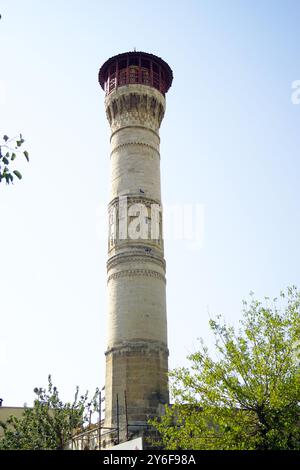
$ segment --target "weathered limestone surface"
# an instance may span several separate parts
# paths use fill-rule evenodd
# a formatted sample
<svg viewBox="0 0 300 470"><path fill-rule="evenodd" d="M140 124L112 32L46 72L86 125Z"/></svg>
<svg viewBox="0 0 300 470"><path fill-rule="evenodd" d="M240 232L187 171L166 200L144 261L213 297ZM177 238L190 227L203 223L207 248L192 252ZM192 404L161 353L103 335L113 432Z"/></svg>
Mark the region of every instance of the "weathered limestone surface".
<svg viewBox="0 0 300 470"><path fill-rule="evenodd" d="M117 425L116 402L118 394L121 432L125 422L125 411L124 392L126 391L127 401L128 421L130 425L145 424L150 416L157 415L160 405L168 402L168 387L167 374L168 366L165 263L163 249L162 226L162 214L159 215L159 233L156 239L143 238L133 239L128 237L121 239L118 234L120 213L119 196L127 196L128 207L135 204L143 204L147 209L146 217L151 231L151 204L161 204L160 174L159 129L165 110L165 98L159 91L148 86L135 84L119 87L105 98L106 114L111 127L111 200L109 207L111 223L117 230L117 236L109 239L107 268L108 278L108 330L106 361L106 381L105 426L112 427ZM126 217L128 225L133 218L129 212L120 217Z"/></svg>

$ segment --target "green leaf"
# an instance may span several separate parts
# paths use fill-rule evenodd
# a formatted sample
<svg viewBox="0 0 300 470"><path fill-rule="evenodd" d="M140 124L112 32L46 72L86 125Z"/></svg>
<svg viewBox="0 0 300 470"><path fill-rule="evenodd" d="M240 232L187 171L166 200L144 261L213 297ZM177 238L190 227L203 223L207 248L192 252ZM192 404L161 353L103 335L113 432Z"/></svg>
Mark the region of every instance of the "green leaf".
<svg viewBox="0 0 300 470"><path fill-rule="evenodd" d="M17 177L19 180L22 179L22 176L20 172L16 170L13 171L13 172Z"/></svg>
<svg viewBox="0 0 300 470"><path fill-rule="evenodd" d="M6 157L5 155L2 159L5 165L6 163L6 165L9 164L9 161Z"/></svg>
<svg viewBox="0 0 300 470"><path fill-rule="evenodd" d="M4 174L4 175L6 182L6 184L8 184L13 181L13 178L11 174L9 173L8 173Z"/></svg>
<svg viewBox="0 0 300 470"><path fill-rule="evenodd" d="M9 139L10 138L6 135L5 136L4 134L3 139L6 143Z"/></svg>
<svg viewBox="0 0 300 470"><path fill-rule="evenodd" d="M12 161L16 158L16 154L14 153L12 153L11 157L11 161Z"/></svg>
<svg viewBox="0 0 300 470"><path fill-rule="evenodd" d="M29 163L29 156L28 151L24 150L26 151L23 152L25 157L26 157L26 158Z"/></svg>

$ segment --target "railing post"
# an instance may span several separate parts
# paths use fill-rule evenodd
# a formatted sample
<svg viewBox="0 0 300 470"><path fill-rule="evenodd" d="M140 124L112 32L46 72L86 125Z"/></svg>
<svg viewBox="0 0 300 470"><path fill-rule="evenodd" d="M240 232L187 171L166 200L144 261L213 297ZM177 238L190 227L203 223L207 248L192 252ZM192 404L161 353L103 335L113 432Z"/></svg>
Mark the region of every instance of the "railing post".
<svg viewBox="0 0 300 470"><path fill-rule="evenodd" d="M153 64L151 59L150 64L150 84L153 88L154 85L153 78Z"/></svg>
<svg viewBox="0 0 300 470"><path fill-rule="evenodd" d="M161 66L159 66L159 91L163 93L162 89L162 85L161 72Z"/></svg>
<svg viewBox="0 0 300 470"><path fill-rule="evenodd" d="M116 80L115 84L115 88L118 88L119 78L119 74L118 61L116 61L116 77L115 81Z"/></svg>
<svg viewBox="0 0 300 470"><path fill-rule="evenodd" d="M142 77L141 62L141 56L139 56L139 63L138 78L138 83L141 84L142 82Z"/></svg>
<svg viewBox="0 0 300 470"><path fill-rule="evenodd" d="M129 56L127 56L126 67L126 85L130 84L129 83Z"/></svg>
<svg viewBox="0 0 300 470"><path fill-rule="evenodd" d="M110 92L110 67L108 70L107 88L107 90L106 94L109 94Z"/></svg>

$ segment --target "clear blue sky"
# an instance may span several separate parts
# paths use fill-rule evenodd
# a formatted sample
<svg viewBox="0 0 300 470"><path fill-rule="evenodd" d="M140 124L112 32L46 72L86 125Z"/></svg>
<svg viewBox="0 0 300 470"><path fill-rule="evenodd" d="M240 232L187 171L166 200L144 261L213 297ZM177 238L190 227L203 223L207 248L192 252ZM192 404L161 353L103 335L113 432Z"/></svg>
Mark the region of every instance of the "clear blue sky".
<svg viewBox="0 0 300 470"><path fill-rule="evenodd" d="M0 393L5 405L21 405L32 402L34 386L45 386L49 372L66 399L70 397L76 384L91 390L104 384L105 319L106 315L106 239L100 215L109 198L109 127L105 117L102 91L97 82L98 68L108 57L135 48L159 55L169 63L174 72L174 84L167 96L167 113L161 129L162 195L165 204L204 204L204 243L199 251L191 250L184 241L166 241L168 322L171 367L185 363L185 356L197 347L197 338L202 337L209 342L208 315L223 314L228 321L236 323L240 317L241 301L252 289L258 297L277 295L280 289L292 284L300 285L299 160L300 138L300 106L291 104L291 83L300 78L300 1L252 0L137 1L67 0L3 0L1 4L0 39L0 131L11 135L22 131L31 157L30 165L20 162L24 180L10 187L0 186L0 294Z"/></svg>

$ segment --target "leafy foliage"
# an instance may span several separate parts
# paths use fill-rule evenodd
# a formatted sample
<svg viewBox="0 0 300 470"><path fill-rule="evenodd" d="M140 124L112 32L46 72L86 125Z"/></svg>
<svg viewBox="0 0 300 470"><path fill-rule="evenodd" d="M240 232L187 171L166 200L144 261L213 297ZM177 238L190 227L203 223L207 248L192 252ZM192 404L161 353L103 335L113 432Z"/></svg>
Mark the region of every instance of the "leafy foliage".
<svg viewBox="0 0 300 470"><path fill-rule="evenodd" d="M4 431L4 436L0 442L0 449L33 449L31 450L45 449L54 450L65 449L66 445L76 430L81 429L89 419L90 412L97 409L97 403L98 389L90 401L87 392L79 397L79 388L77 387L73 402L62 403L57 388L53 386L50 374L48 380L48 389L36 388L33 390L37 397L34 401L33 408L25 408L23 416L19 418L11 416L9 420L5 423L0 423Z"/></svg>
<svg viewBox="0 0 300 470"><path fill-rule="evenodd" d="M3 180L8 184L13 183L15 177L22 179L21 173L17 170L12 168L13 163L16 158L19 154L23 154L27 161L29 161L29 156L28 151L21 148L25 141L22 136L22 133L17 137L10 138L6 135L3 136L2 142L0 145L0 185Z"/></svg>
<svg viewBox="0 0 300 470"><path fill-rule="evenodd" d="M299 369L300 307L300 294L295 286L281 293L281 308L278 307L279 300L266 298L264 304L254 299L252 292L250 303L244 302L243 318L238 332L232 327L225 324L220 317L209 322L215 338L216 358L212 358L202 341L199 351L188 357L192 367L175 369L171 374L172 380L172 388L175 404L166 409L166 415L159 420L155 420L151 423L159 431L163 446L168 449L248 449L300 449L300 373Z"/></svg>

